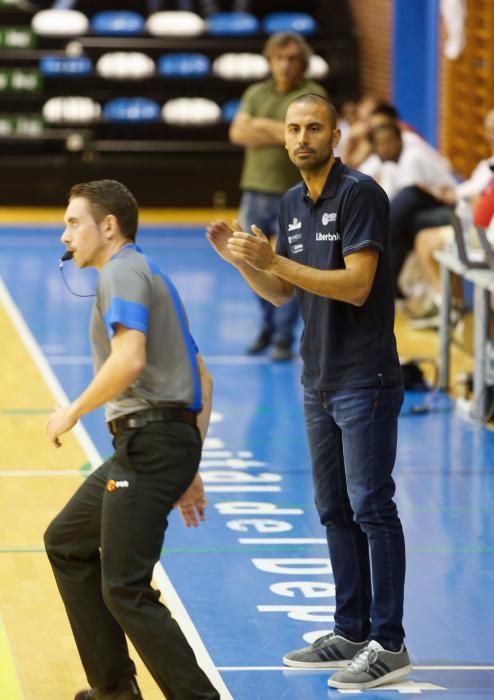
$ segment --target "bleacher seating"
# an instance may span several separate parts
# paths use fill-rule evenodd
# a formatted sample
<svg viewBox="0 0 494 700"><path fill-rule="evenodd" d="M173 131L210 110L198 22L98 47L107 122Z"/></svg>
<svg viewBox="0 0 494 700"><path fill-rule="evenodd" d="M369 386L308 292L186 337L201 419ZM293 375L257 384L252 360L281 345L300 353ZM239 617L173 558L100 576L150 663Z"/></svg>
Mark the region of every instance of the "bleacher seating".
<svg viewBox="0 0 494 700"><path fill-rule="evenodd" d="M214 101L204 98L175 98L165 103L162 112L162 117L166 123L171 124L184 126L185 125L204 126L217 123L221 118L221 109Z"/></svg>
<svg viewBox="0 0 494 700"><path fill-rule="evenodd" d="M152 14L148 19L146 25L147 31L154 36L165 37L171 36L182 37L191 37L200 35L206 31L206 22L198 15L192 12L178 11L163 11Z"/></svg>
<svg viewBox="0 0 494 700"><path fill-rule="evenodd" d="M136 12L126 11L101 11L94 15L91 20L91 31L96 34L110 36L134 36L142 33L145 26L145 21L143 16Z"/></svg>
<svg viewBox="0 0 494 700"><path fill-rule="evenodd" d="M211 66L211 61L207 56L197 53L176 53L164 55L159 58L157 67L158 75L167 78L203 78L210 74Z"/></svg>
<svg viewBox="0 0 494 700"><path fill-rule="evenodd" d="M317 29L317 24L313 17L306 13L300 13L276 12L265 17L262 24L263 29L266 34L272 34L278 32L296 32L305 36L310 36L316 33Z"/></svg>
<svg viewBox="0 0 494 700"><path fill-rule="evenodd" d="M40 36L57 36L64 37L85 35L89 28L89 20L84 14L76 10L42 10L34 15L31 25L34 33Z"/></svg>
<svg viewBox="0 0 494 700"><path fill-rule="evenodd" d="M103 111L103 116L107 121L139 124L153 122L160 118L160 109L158 103L151 99L140 97L120 97L109 101L105 105Z"/></svg>
<svg viewBox="0 0 494 700"><path fill-rule="evenodd" d="M53 97L44 104L42 112L43 117L48 123L61 124L88 124L99 118L101 111L100 105L88 97Z"/></svg>
<svg viewBox="0 0 494 700"><path fill-rule="evenodd" d="M258 19L251 14L240 12L226 12L222 13L218 13L210 17L207 22L208 32L214 36L234 36L238 37L255 35L259 31L260 23Z"/></svg>
<svg viewBox="0 0 494 700"><path fill-rule="evenodd" d="M279 0L250 0L248 13L232 12L232 0L217 0L221 12L205 17L182 11L158 11L146 16L147 2L139 0L78 0L75 10L43 10L33 15L19 8L0 9L0 163L9 176L0 196L0 203L61 204L69 182L100 176L120 177L133 186L142 204L188 204L188 190L192 187L199 207L212 203L216 190L222 189L230 206L237 204L242 149L228 143L228 128L247 84L267 77L270 68L261 51L275 21L292 30L296 17L314 50L307 75L323 83L336 104L359 95L358 55L351 24L344 21L346 0L284 0L281 14ZM154 172L158 175L150 181L144 175ZM22 185L16 187L16 172ZM31 177L33 186L24 186Z"/></svg>
<svg viewBox="0 0 494 700"><path fill-rule="evenodd" d="M146 53L138 52L125 51L127 52L110 52L102 55L98 60L96 67L97 74L104 78L120 80L141 80L152 77L156 69L154 62Z"/></svg>
<svg viewBox="0 0 494 700"><path fill-rule="evenodd" d="M86 56L75 57L47 55L41 58L39 64L40 73L44 76L49 78L54 77L85 77L91 74L93 67L91 59Z"/></svg>

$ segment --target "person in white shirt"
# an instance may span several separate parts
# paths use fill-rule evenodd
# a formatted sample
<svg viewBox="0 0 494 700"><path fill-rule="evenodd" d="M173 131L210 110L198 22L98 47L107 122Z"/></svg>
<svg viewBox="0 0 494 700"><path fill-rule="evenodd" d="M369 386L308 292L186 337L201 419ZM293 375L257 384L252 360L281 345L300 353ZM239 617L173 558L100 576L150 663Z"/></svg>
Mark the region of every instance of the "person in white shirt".
<svg viewBox="0 0 494 700"><path fill-rule="evenodd" d="M451 206L444 203L442 198L444 191L454 186L455 181L447 160L419 137L413 138L409 136L404 139L398 124L388 123L374 129L371 136L374 152L381 163L376 179L386 191L390 199L390 228L393 274L397 296L402 296L398 286L398 278L406 257L413 248L415 236L423 227L449 224L451 213Z"/></svg>
<svg viewBox="0 0 494 700"><path fill-rule="evenodd" d="M424 329L438 326L439 320L439 308L441 304L441 289L438 265L434 257L434 252L452 243L453 237L453 231L451 225L436 227L426 227L417 234L414 247L427 287L427 299L421 316L413 321L413 327L417 329ZM492 183L494 164L494 108L486 114L484 122L485 138L491 150L491 156L479 162L468 179L463 182L443 190L440 194L441 199L448 204L456 206L461 200L465 200L471 207L477 198L486 193Z"/></svg>
<svg viewBox="0 0 494 700"><path fill-rule="evenodd" d="M462 183L456 184L452 188L447 188L440 194L443 201L449 204L456 204L462 199L469 199L477 197L486 190L490 183L492 178L492 171L491 166L494 165L494 109L492 109L485 115L484 126L485 137L491 149L491 156L479 162L468 179Z"/></svg>

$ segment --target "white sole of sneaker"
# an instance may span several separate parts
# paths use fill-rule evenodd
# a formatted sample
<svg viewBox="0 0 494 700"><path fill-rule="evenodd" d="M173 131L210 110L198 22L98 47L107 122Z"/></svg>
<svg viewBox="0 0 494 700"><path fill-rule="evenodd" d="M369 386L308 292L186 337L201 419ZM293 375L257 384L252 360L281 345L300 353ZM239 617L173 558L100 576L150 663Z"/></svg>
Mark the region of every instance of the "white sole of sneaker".
<svg viewBox="0 0 494 700"><path fill-rule="evenodd" d="M317 669L341 669L346 668L349 664L351 660L334 661L307 662L297 661L283 657L282 662L287 666L295 668Z"/></svg>
<svg viewBox="0 0 494 700"><path fill-rule="evenodd" d="M366 683L345 683L337 681L332 681L332 677L328 681L328 686L333 688L354 690L352 689L364 689L387 685L388 684L411 673L413 669L411 665L406 666L391 672L380 678L375 679Z"/></svg>

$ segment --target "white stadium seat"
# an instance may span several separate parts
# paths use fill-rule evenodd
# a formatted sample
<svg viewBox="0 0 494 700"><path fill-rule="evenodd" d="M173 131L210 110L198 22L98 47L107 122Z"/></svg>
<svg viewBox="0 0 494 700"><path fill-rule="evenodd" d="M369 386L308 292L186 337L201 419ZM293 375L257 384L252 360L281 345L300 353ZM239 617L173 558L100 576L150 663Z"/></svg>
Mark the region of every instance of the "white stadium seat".
<svg viewBox="0 0 494 700"><path fill-rule="evenodd" d="M206 23L200 16L192 12L182 11L161 11L151 14L147 20L146 27L147 31L152 35L157 36L196 36L206 32Z"/></svg>
<svg viewBox="0 0 494 700"><path fill-rule="evenodd" d="M104 54L100 57L97 63L96 68L97 73L103 78L121 80L125 79L134 80L138 80L148 78L153 76L155 72L155 63L149 56L141 52L112 52Z"/></svg>
<svg viewBox="0 0 494 700"><path fill-rule="evenodd" d="M42 112L44 120L49 123L56 123L60 124L67 123L90 123L99 118L101 113L101 108L98 103L87 97L55 97L50 99L44 104Z"/></svg>
<svg viewBox="0 0 494 700"><path fill-rule="evenodd" d="M203 98L176 98L166 102L162 110L162 115L163 119L166 123L174 125L193 126L209 125L217 123L221 120L221 110L218 104L211 100Z"/></svg>
<svg viewBox="0 0 494 700"><path fill-rule="evenodd" d="M227 80L256 80L264 78L269 74L269 65L267 59L258 54L248 53L227 53L218 57L213 64L213 71L215 75Z"/></svg>
<svg viewBox="0 0 494 700"><path fill-rule="evenodd" d="M324 58L318 55L311 55L309 65L306 72L306 76L314 80L320 80L328 76L330 71L330 67Z"/></svg>
<svg viewBox="0 0 494 700"><path fill-rule="evenodd" d="M40 36L60 36L67 37L78 36L86 34L89 28L89 20L84 14L76 10L42 10L34 15L32 19L31 26L34 33Z"/></svg>

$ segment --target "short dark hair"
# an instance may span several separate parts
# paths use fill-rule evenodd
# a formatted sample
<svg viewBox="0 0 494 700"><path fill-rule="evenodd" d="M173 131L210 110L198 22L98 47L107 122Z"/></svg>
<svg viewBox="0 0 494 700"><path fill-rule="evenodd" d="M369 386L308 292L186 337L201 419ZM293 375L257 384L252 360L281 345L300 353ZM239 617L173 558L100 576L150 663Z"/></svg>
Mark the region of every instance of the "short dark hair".
<svg viewBox="0 0 494 700"><path fill-rule="evenodd" d="M125 238L134 241L137 235L138 221L138 204L131 192L119 181L108 179L103 179L72 185L68 197L69 201L76 197L83 197L89 202L92 213L96 221L101 221L106 215L113 215L117 219L120 230Z"/></svg>
<svg viewBox="0 0 494 700"><path fill-rule="evenodd" d="M336 128L338 119L336 110L333 104L325 97L317 93L307 93L293 99L288 106L288 109L292 104L305 103L309 103L322 105L326 108L332 128Z"/></svg>
<svg viewBox="0 0 494 700"><path fill-rule="evenodd" d="M371 115L381 114L390 118L390 120L399 121L400 117L398 110L392 104L385 102L379 102L372 111Z"/></svg>
<svg viewBox="0 0 494 700"><path fill-rule="evenodd" d="M390 122L390 123L380 125L371 130L370 135L370 139L372 144L374 144L376 135L382 132L386 131L390 132L394 135L401 140L402 138L402 132L397 123Z"/></svg>
<svg viewBox="0 0 494 700"><path fill-rule="evenodd" d="M308 68L310 59L313 52L311 48L301 35L293 32L279 32L272 35L267 41L263 50L263 54L268 60L272 57L273 52L280 48L284 48L291 43L296 44L299 49L300 54L300 58L304 72Z"/></svg>

